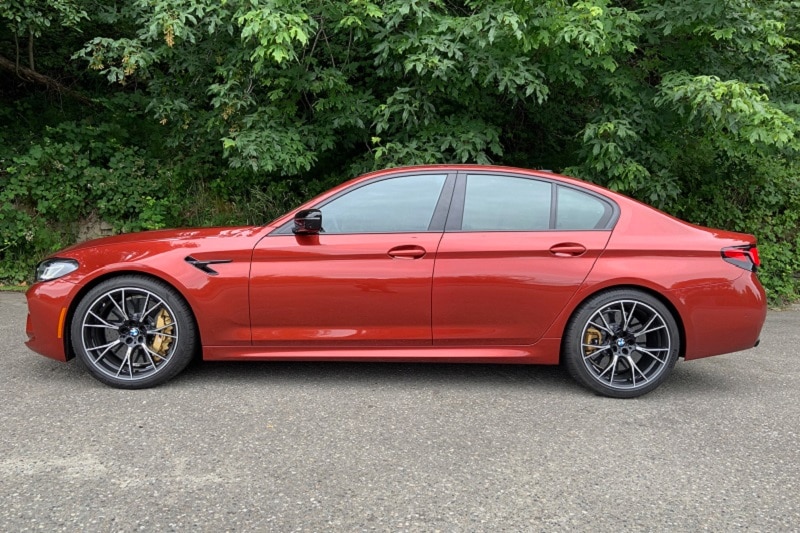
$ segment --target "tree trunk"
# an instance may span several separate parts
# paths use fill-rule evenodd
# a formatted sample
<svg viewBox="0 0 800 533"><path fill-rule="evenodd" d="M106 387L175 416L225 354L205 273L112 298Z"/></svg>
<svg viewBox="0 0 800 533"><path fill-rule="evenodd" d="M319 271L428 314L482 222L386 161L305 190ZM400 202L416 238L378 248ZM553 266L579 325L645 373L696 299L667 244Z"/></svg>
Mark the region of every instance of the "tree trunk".
<svg viewBox="0 0 800 533"><path fill-rule="evenodd" d="M16 68L15 72L18 76L19 75L19 71L20 51L18 35L15 31L14 33L15 51L15 64Z"/></svg>
<svg viewBox="0 0 800 533"><path fill-rule="evenodd" d="M32 29L29 33L28 48L28 55L29 67L31 71L35 72L34 55L33 47L34 35Z"/></svg>

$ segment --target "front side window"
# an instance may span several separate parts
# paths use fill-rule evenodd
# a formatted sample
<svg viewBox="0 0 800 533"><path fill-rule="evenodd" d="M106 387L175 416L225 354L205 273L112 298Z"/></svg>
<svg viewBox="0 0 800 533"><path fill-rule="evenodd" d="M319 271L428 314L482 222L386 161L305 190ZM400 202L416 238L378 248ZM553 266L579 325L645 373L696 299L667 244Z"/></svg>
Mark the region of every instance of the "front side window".
<svg viewBox="0 0 800 533"><path fill-rule="evenodd" d="M427 232L446 178L446 174L439 175L416 175L391 178L369 183L335 198L321 206L324 233L329 234L421 232Z"/></svg>
<svg viewBox="0 0 800 533"><path fill-rule="evenodd" d="M548 182L524 178L504 176L482 175L467 175L464 209L461 230L466 231L537 231L550 229L551 196L552 185Z"/></svg>

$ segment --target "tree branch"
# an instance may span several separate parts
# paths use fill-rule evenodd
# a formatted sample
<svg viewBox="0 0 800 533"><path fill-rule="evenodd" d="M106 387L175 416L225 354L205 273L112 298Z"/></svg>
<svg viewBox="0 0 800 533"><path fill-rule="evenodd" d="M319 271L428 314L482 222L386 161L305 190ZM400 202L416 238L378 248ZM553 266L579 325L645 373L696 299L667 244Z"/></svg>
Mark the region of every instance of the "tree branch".
<svg viewBox="0 0 800 533"><path fill-rule="evenodd" d="M14 62L1 55L0 56L0 69L14 73L23 81L40 84L45 86L49 89L55 90L83 103L91 105L96 105L93 101L87 97L65 86L55 79L25 67Z"/></svg>

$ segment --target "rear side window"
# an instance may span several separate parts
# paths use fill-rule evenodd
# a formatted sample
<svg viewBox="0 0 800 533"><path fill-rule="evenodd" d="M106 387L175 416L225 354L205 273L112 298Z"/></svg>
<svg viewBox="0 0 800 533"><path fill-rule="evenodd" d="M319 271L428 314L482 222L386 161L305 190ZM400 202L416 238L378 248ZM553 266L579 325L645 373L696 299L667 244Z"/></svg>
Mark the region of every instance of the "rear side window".
<svg viewBox="0 0 800 533"><path fill-rule="evenodd" d="M610 219L613 213L612 207L606 202L592 195L567 187L559 186L557 192L556 230L587 230L604 228Z"/></svg>
<svg viewBox="0 0 800 533"><path fill-rule="evenodd" d="M530 179L505 176L481 175L467 175L464 207L461 231L537 231L550 229L552 185L547 182Z"/></svg>

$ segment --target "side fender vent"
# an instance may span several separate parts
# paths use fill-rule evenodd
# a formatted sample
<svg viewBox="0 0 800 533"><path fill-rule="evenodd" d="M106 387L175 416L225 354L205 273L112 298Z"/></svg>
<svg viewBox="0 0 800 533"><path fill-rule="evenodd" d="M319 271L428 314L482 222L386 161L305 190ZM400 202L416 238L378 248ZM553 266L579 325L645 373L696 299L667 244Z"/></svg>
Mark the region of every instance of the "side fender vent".
<svg viewBox="0 0 800 533"><path fill-rule="evenodd" d="M212 276L218 275L218 272L211 268L209 265L216 264L223 264L233 262L229 259L225 259L209 260L201 261L196 259L191 256L187 256L184 260L188 263L202 271Z"/></svg>

